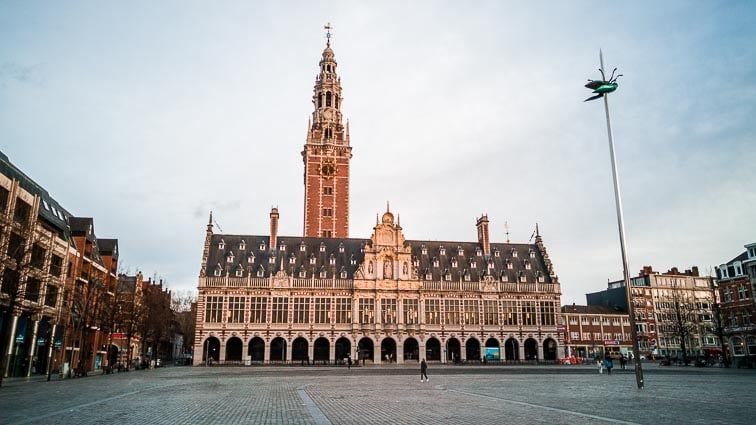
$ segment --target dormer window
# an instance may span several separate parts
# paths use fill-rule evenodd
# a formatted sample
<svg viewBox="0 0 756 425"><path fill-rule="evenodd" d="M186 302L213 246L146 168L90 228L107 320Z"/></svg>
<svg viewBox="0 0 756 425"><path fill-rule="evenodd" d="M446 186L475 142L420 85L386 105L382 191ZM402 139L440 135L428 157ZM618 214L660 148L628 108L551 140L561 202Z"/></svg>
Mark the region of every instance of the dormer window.
<svg viewBox="0 0 756 425"><path fill-rule="evenodd" d="M427 249L425 245L422 245L421 248L421 254L423 255L427 255Z"/></svg>
<svg viewBox="0 0 756 425"><path fill-rule="evenodd" d="M344 251L345 249L343 244L340 244L339 247L339 253L344 253Z"/></svg>
<svg viewBox="0 0 756 425"><path fill-rule="evenodd" d="M535 258L535 251L531 249L529 252L530 259L531 258Z"/></svg>
<svg viewBox="0 0 756 425"><path fill-rule="evenodd" d="M250 264L254 263L255 259L255 258L254 254L250 254L247 258L247 262Z"/></svg>
<svg viewBox="0 0 756 425"><path fill-rule="evenodd" d="M300 246L300 252L305 252L306 250L306 246L303 242Z"/></svg>
<svg viewBox="0 0 756 425"><path fill-rule="evenodd" d="M471 276L470 276L469 272L465 272L463 277L464 281L470 282L469 281L471 280Z"/></svg>
<svg viewBox="0 0 756 425"><path fill-rule="evenodd" d="M260 251L264 251L266 247L265 243L263 242L262 241L259 245L259 249Z"/></svg>
<svg viewBox="0 0 756 425"><path fill-rule="evenodd" d="M493 269L495 266L493 261L489 259L488 264L488 269Z"/></svg>
<svg viewBox="0 0 756 425"><path fill-rule="evenodd" d="M340 275L341 279L346 279L347 277L347 272L346 270L342 268L341 273L340 271Z"/></svg>
<svg viewBox="0 0 756 425"><path fill-rule="evenodd" d="M311 255L309 262L312 265L316 264L317 259L316 258L314 255Z"/></svg>
<svg viewBox="0 0 756 425"><path fill-rule="evenodd" d="M239 249L241 250L245 250L246 248L246 244L244 240L242 240L239 245Z"/></svg>
<svg viewBox="0 0 756 425"><path fill-rule="evenodd" d="M474 261L473 260L470 264L470 266L472 269L476 269L477 267L477 263Z"/></svg>
<svg viewBox="0 0 756 425"><path fill-rule="evenodd" d="M462 248L460 247L457 248L458 252L459 257L460 256L464 256L464 252Z"/></svg>
<svg viewBox="0 0 756 425"><path fill-rule="evenodd" d="M545 276L539 271L538 273L537 271L537 275L538 281L539 283L543 283L545 280Z"/></svg>
<svg viewBox="0 0 756 425"><path fill-rule="evenodd" d="M233 263L234 259L234 257L233 253L229 253L226 257L227 264L228 263Z"/></svg>
<svg viewBox="0 0 756 425"><path fill-rule="evenodd" d="M350 259L350 264L352 265L356 265L356 259L353 254Z"/></svg>
<svg viewBox="0 0 756 425"><path fill-rule="evenodd" d="M451 274L447 269L444 274L444 280L449 281L451 281Z"/></svg>
<svg viewBox="0 0 756 425"><path fill-rule="evenodd" d="M439 263L438 259L434 258L433 261L433 267L439 267Z"/></svg>
<svg viewBox="0 0 756 425"><path fill-rule="evenodd" d="M298 274L300 278L305 278L306 276L306 270L304 268L300 268L299 273L300 274Z"/></svg>
<svg viewBox="0 0 756 425"><path fill-rule="evenodd" d="M225 247L225 243L222 239L218 244L218 248L219 250L223 250Z"/></svg>
<svg viewBox="0 0 756 425"><path fill-rule="evenodd" d="M240 267L238 267L235 273L236 277L243 277L243 269Z"/></svg>
<svg viewBox="0 0 756 425"><path fill-rule="evenodd" d="M276 260L277 259L273 256L272 256L270 257L269 258L269 264L274 264Z"/></svg>
<svg viewBox="0 0 756 425"><path fill-rule="evenodd" d="M516 250L514 249L516 248L512 248L512 252L511 250L512 257L517 258L518 256L518 254Z"/></svg>
<svg viewBox="0 0 756 425"><path fill-rule="evenodd" d="M295 264L296 262L296 257L293 255L291 255L289 259L289 263L291 264Z"/></svg>
<svg viewBox="0 0 756 425"><path fill-rule="evenodd" d="M442 245L440 248L439 254L442 255L446 255L446 251L444 247Z"/></svg>
<svg viewBox="0 0 756 425"><path fill-rule="evenodd" d="M503 272L500 278L501 282L508 282L508 275L504 273Z"/></svg>
<svg viewBox="0 0 756 425"><path fill-rule="evenodd" d="M526 282L527 278L524 272L520 271L519 274L520 282Z"/></svg>
<svg viewBox="0 0 756 425"><path fill-rule="evenodd" d="M221 264L218 264L215 269L214 272L214 276L221 276L222 274L222 269L220 265Z"/></svg>
<svg viewBox="0 0 756 425"><path fill-rule="evenodd" d="M286 251L286 246L285 244L281 244L279 247L279 250L282 251Z"/></svg>
<svg viewBox="0 0 756 425"><path fill-rule="evenodd" d="M499 256L500 258L500 251L497 249L495 249L494 254L494 256L498 258Z"/></svg>
<svg viewBox="0 0 756 425"><path fill-rule="evenodd" d="M335 260L335 256L332 254L331 253L329 260L329 264L331 265L335 265L336 261Z"/></svg>
<svg viewBox="0 0 756 425"><path fill-rule="evenodd" d="M320 278L326 278L327 276L327 270L326 272L325 268L321 268L319 275Z"/></svg>
<svg viewBox="0 0 756 425"><path fill-rule="evenodd" d="M525 269L527 270L531 270L531 263L527 261L525 263Z"/></svg>
<svg viewBox="0 0 756 425"><path fill-rule="evenodd" d="M324 243L321 243L319 249L320 252L325 252L326 248Z"/></svg>
<svg viewBox="0 0 756 425"><path fill-rule="evenodd" d="M479 248L477 248L476 251L476 256L480 257L481 255L482 257L482 250Z"/></svg>
<svg viewBox="0 0 756 425"><path fill-rule="evenodd" d="M260 266L257 271L257 277L264 277L265 270L264 269L262 266Z"/></svg>
<svg viewBox="0 0 756 425"><path fill-rule="evenodd" d="M432 280L432 275L429 271L427 272L426 272L425 276L425 280L429 280L428 281Z"/></svg>
<svg viewBox="0 0 756 425"><path fill-rule="evenodd" d="M513 268L513 263L511 261L507 261L506 265L508 270L509 269L512 270Z"/></svg>
<svg viewBox="0 0 756 425"><path fill-rule="evenodd" d="M458 266L458 262L456 258L454 258L451 263L451 265L453 268L457 268Z"/></svg>

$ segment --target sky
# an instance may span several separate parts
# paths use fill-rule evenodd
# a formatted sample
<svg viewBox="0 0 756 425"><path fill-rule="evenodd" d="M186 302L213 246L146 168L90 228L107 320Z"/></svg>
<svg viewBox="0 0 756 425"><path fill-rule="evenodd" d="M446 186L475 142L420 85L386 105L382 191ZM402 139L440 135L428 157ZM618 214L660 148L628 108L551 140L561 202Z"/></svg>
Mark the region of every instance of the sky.
<svg viewBox="0 0 756 425"><path fill-rule="evenodd" d="M587 102L586 79L598 79L599 49L603 49L606 68L620 67L619 89L609 97L624 208L630 275L648 264L659 270L697 265L704 272L731 259L756 239L756 119L756 2L619 2L603 6L595 2L388 2L242 1L0 2L0 150L74 215L94 217L97 236L119 239L122 271L160 277L174 290L196 289L209 210L224 233L267 235L270 207L279 207L281 235L301 236L303 217L302 152L318 63L325 44L324 24L330 21L344 96L342 111L350 121L352 147L350 237L369 238L378 212L390 201L408 239L476 241L475 218L488 213L493 243L506 241L505 222L513 242L528 242L537 222L562 287L562 304L585 303L585 293L604 289L608 279L620 280L622 271L603 102Z"/></svg>

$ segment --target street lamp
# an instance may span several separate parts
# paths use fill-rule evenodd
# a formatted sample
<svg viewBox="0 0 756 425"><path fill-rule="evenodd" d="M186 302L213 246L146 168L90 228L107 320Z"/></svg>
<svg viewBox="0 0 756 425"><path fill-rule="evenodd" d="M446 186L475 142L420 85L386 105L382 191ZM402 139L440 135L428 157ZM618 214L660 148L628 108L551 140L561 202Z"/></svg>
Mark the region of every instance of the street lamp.
<svg viewBox="0 0 756 425"><path fill-rule="evenodd" d="M609 79L606 79L604 71L603 55L600 50L600 71L602 75L602 80L589 80L585 87L593 90L595 95L585 100L589 101L603 97L605 110L614 190L621 252L623 267L623 274L633 346L635 365L636 382L639 389L644 388L644 382L638 343L633 304L632 300L625 241L624 223L618 173L608 103L608 94L614 92L618 86L616 80L621 74L614 76L615 69Z"/></svg>

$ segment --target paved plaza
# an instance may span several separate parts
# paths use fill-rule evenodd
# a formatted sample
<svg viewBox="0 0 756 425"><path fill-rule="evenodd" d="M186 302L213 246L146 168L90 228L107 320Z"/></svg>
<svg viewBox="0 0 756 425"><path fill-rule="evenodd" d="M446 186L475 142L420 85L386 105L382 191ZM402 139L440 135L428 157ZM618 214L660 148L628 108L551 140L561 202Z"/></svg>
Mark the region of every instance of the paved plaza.
<svg viewBox="0 0 756 425"><path fill-rule="evenodd" d="M304 367L176 367L52 382L13 380L5 382L0 392L0 424L175 424L192 423L217 424L274 423L328 424L467 423L473 424L530 423L568 424L603 423L679 424L684 423L716 424L751 424L753 420L748 413L756 400L756 373L751 370L646 367L646 389L637 391L632 371L617 371L611 376L598 374L594 368L586 366L520 367L445 367L430 365L430 382L421 383L416 369L407 367L324 368Z"/></svg>

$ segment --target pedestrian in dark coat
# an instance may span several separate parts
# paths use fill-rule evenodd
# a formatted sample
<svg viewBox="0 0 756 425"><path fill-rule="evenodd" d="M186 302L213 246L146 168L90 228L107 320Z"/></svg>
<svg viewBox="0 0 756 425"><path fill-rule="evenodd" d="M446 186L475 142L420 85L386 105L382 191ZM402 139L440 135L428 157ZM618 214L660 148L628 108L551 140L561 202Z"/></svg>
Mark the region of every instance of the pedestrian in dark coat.
<svg viewBox="0 0 756 425"><path fill-rule="evenodd" d="M611 357L610 356L606 356L604 360L604 366L607 370L608 374L611 374L612 372L613 365L613 361Z"/></svg>
<svg viewBox="0 0 756 425"><path fill-rule="evenodd" d="M425 360L426 359L422 359L420 364L421 376L421 382L423 382L423 380L428 381L427 370L427 364Z"/></svg>
<svg viewBox="0 0 756 425"><path fill-rule="evenodd" d="M626 365L626 359L624 355L620 357L620 364L622 369L625 369Z"/></svg>

